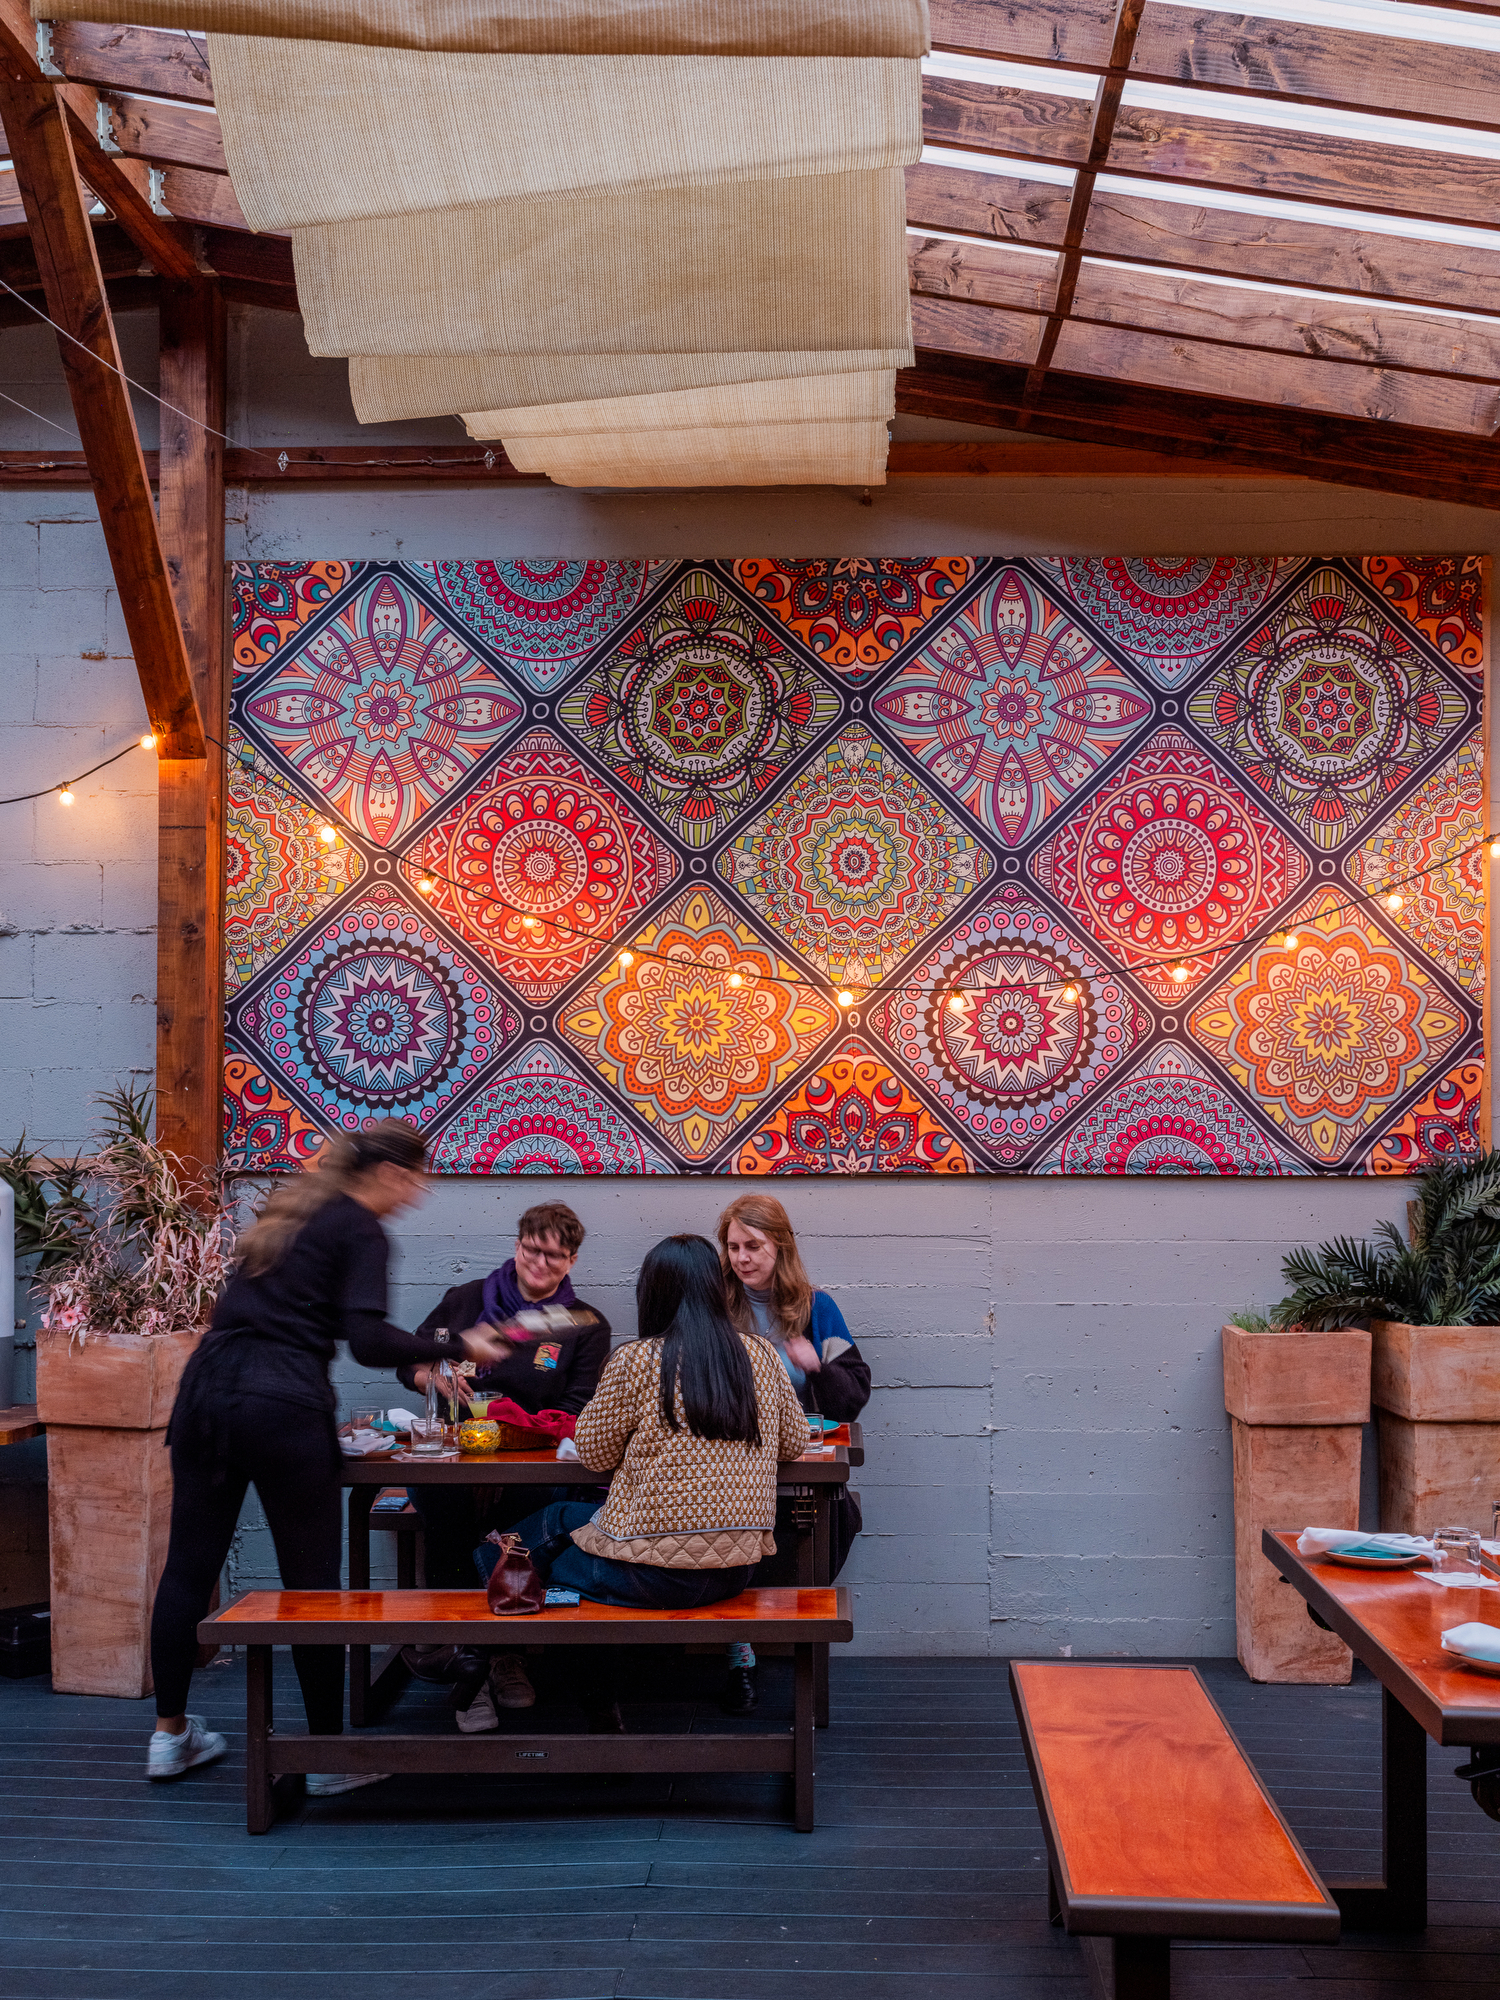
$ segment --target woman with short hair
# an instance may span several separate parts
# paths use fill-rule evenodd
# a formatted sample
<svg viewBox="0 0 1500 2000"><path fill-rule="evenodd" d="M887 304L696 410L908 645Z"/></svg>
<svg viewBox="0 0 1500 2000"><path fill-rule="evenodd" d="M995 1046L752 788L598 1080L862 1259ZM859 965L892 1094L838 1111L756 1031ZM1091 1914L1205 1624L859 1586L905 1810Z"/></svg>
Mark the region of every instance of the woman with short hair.
<svg viewBox="0 0 1500 2000"><path fill-rule="evenodd" d="M238 1246L238 1266L184 1372L168 1429L173 1485L169 1549L153 1610L151 1648L158 1717L148 1756L148 1777L165 1780L224 1754L225 1740L185 1709L198 1646L197 1631L230 1548L247 1488L253 1482L272 1535L284 1588L339 1589L342 1553L341 1459L329 1371L340 1338L366 1368L445 1357L490 1361L505 1347L490 1330L459 1331L450 1341L414 1337L386 1320L389 1245L381 1220L422 1200L426 1143L412 1126L389 1120L325 1144L316 1169L279 1184ZM337 1735L343 1727L344 1648L292 1647L311 1735ZM312 1774L307 1789L317 1797L376 1781L369 1776Z"/></svg>

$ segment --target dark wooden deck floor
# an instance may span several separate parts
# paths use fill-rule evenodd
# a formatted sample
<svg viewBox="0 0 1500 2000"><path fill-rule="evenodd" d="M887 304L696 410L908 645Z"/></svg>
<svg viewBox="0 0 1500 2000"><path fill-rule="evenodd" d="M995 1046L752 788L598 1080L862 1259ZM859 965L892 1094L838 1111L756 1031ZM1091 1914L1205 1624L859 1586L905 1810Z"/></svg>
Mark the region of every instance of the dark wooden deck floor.
<svg viewBox="0 0 1500 2000"><path fill-rule="evenodd" d="M45 1679L0 1685L0 1991L9 2000L336 2000L362 1993L388 2000L909 2000L1081 2000L1089 1990L1078 1946L1047 1927L1040 1838L1001 1661L834 1658L834 1727L819 1741L818 1832L800 1837L780 1818L779 1780L400 1780L311 1807L258 1840L243 1833L243 1664L200 1673L193 1703L232 1739L229 1757L169 1788L142 1777L151 1705L53 1696ZM1336 1948L1178 1948L1173 1983L1184 2000L1500 2000L1500 1835L1449 1772L1460 1755L1430 1750L1433 1904L1426 1936L1396 1940L1348 1935ZM1343 1691L1253 1687L1231 1661L1205 1665L1208 1682L1317 1863L1338 1874L1378 1867L1378 1689L1365 1675ZM661 1665L652 1661L627 1686L627 1720L725 1726L712 1704L715 1664L691 1659L679 1669L698 1706L659 1708ZM789 1666L762 1666L764 1708L789 1710ZM300 1726L293 1681L281 1655L278 1709ZM439 1693L404 1698L401 1727L425 1704L442 1727ZM515 1719L518 1726L558 1726L557 1705Z"/></svg>

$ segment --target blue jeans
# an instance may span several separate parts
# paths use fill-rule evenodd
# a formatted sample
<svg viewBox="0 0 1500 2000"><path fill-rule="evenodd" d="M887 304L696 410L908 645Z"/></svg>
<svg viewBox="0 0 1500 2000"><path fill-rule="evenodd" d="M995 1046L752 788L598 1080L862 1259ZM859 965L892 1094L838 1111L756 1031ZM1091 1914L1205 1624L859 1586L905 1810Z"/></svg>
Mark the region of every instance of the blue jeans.
<svg viewBox="0 0 1500 2000"><path fill-rule="evenodd" d="M635 1608L691 1609L735 1596L748 1587L754 1566L738 1566L731 1569L683 1570L602 1558L583 1551L571 1539L572 1531L589 1523L598 1510L595 1504L572 1501L550 1504L518 1523L514 1530L529 1550L533 1564L547 1583L576 1591L592 1601Z"/></svg>

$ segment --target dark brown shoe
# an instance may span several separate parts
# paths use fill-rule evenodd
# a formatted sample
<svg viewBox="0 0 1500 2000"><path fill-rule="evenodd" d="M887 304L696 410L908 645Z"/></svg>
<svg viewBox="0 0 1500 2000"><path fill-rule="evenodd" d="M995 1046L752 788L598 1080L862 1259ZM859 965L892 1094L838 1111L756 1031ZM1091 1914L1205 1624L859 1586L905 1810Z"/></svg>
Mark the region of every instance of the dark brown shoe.
<svg viewBox="0 0 1500 2000"><path fill-rule="evenodd" d="M626 1728L618 1702L612 1699L591 1704L587 1709L588 1729L590 1734L626 1734Z"/></svg>

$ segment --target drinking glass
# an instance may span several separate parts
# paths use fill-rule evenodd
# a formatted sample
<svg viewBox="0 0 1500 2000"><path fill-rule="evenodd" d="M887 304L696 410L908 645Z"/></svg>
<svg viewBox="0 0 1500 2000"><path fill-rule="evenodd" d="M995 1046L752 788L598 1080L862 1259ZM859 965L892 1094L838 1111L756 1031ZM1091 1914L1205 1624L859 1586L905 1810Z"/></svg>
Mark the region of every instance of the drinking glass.
<svg viewBox="0 0 1500 2000"><path fill-rule="evenodd" d="M1445 1526L1437 1529L1432 1537L1435 1547L1432 1569L1453 1572L1471 1571L1478 1573L1480 1566L1480 1538L1477 1531L1461 1526Z"/></svg>
<svg viewBox="0 0 1500 2000"><path fill-rule="evenodd" d="M383 1405L366 1401L358 1401L351 1405L350 1412L349 1427L354 1430L370 1428L384 1416Z"/></svg>
<svg viewBox="0 0 1500 2000"><path fill-rule="evenodd" d="M442 1456L446 1446L445 1427L440 1419L418 1417L411 1426L411 1450L414 1455L429 1457Z"/></svg>

